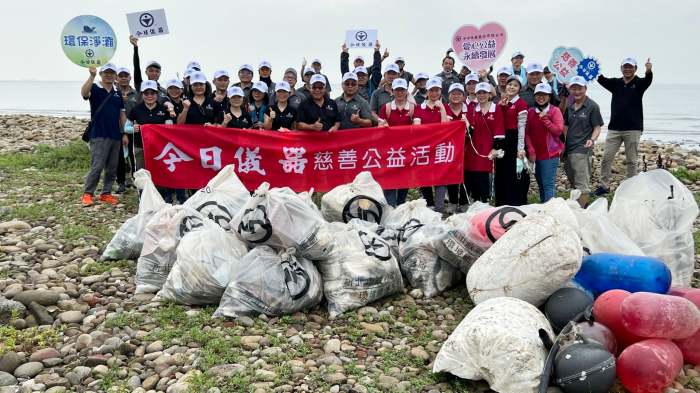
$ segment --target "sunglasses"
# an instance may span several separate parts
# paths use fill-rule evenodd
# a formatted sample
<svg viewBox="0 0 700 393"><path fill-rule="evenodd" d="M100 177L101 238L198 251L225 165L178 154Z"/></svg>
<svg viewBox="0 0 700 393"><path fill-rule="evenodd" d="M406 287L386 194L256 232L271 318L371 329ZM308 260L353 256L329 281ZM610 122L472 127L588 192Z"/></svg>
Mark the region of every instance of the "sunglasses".
<svg viewBox="0 0 700 393"><path fill-rule="evenodd" d="M258 71L265 72L270 72L271 70L271 69L267 67L263 67Z"/></svg>
<svg viewBox="0 0 700 393"><path fill-rule="evenodd" d="M239 71L240 74L245 75L253 75L253 72L246 70L242 71Z"/></svg>
<svg viewBox="0 0 700 393"><path fill-rule="evenodd" d="M354 82L356 83L348 82L343 82L344 86L349 87L353 87L358 85L358 83Z"/></svg>
<svg viewBox="0 0 700 393"><path fill-rule="evenodd" d="M325 89L325 85L323 86L311 86L311 89L314 90L321 90Z"/></svg>
<svg viewBox="0 0 700 393"><path fill-rule="evenodd" d="M149 89L142 92L143 95L146 96L156 95L159 94L155 91Z"/></svg>

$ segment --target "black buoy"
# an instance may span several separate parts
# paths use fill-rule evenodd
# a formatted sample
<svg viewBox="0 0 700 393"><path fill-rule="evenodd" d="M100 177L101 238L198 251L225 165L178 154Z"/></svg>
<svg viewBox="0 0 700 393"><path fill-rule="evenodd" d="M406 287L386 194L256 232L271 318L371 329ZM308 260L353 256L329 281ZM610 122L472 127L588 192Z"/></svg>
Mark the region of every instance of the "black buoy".
<svg viewBox="0 0 700 393"><path fill-rule="evenodd" d="M561 331L569 322L588 307L594 303L594 301L591 295L582 290L575 288L563 288L558 290L549 297L545 305L545 314L556 333Z"/></svg>
<svg viewBox="0 0 700 393"><path fill-rule="evenodd" d="M604 345L592 340L588 340L584 335L576 334L576 341L566 344L557 354L554 362L555 376L555 382L567 393L607 393L616 380L616 365L615 358Z"/></svg>

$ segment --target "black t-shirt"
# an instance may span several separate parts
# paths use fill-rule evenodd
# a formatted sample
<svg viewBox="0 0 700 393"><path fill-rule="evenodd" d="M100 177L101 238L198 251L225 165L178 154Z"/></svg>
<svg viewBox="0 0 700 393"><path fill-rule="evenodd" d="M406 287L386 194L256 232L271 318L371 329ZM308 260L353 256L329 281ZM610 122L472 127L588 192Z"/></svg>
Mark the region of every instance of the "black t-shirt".
<svg viewBox="0 0 700 393"><path fill-rule="evenodd" d="M273 110L275 113L275 117L272 121L272 125L271 130L277 131L281 128L293 129L293 124L296 120L297 116L297 110L288 103L284 110L285 111L280 111L278 105L274 104L267 108L266 108L264 113L268 116L270 116L270 110Z"/></svg>
<svg viewBox="0 0 700 393"><path fill-rule="evenodd" d="M191 104L186 116L185 124L198 125L203 125L206 123L214 123L216 118L215 114L216 108L219 104L211 100L207 97L201 106L191 98L190 100Z"/></svg>
<svg viewBox="0 0 700 393"><path fill-rule="evenodd" d="M167 109L163 104L156 102L156 106L152 109L149 109L143 101L141 103L132 108L127 115L127 119L139 125L154 124L164 124L168 120L172 120ZM134 147L143 148L142 136L140 132L135 132L133 136Z"/></svg>
<svg viewBox="0 0 700 393"><path fill-rule="evenodd" d="M228 113L232 116L232 120L227 123L226 126L228 128L247 129L252 128L253 124L250 114L244 109L242 109L242 113L240 117L236 117L230 110L230 108L227 108L219 112L217 120L217 124L222 124L224 120L224 114Z"/></svg>
<svg viewBox="0 0 700 393"><path fill-rule="evenodd" d="M329 98L324 96L324 101L320 108L313 98L303 100L297 109L297 122L303 122L309 125L315 123L320 119L323 126L322 131L327 131L339 121L339 117L337 105L335 101Z"/></svg>
<svg viewBox="0 0 700 393"><path fill-rule="evenodd" d="M215 118L219 116L217 115L223 110L229 107L229 100L225 94L222 102L219 103L215 101L216 93L217 92L215 92L211 94L206 98L214 104L214 112Z"/></svg>

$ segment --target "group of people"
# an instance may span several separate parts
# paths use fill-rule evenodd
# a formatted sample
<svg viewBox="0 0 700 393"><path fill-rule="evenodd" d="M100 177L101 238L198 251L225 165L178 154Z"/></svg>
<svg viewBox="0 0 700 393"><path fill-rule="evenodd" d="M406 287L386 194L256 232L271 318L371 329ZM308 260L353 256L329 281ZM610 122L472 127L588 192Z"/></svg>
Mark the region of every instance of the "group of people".
<svg viewBox="0 0 700 393"><path fill-rule="evenodd" d="M299 73L293 68L286 69L281 80L272 82L272 65L266 60L258 64L258 80L254 81L255 68L249 64L239 65L237 76L239 81L231 85L231 74L225 70L215 70L211 84L197 61L188 63L183 79L173 78L160 85L162 66L156 61L148 61L145 71L146 81L141 77L138 38L129 37L134 49L134 74L127 68L107 63L99 69L100 80L96 81L97 70L90 67L90 76L81 89L82 96L90 102L92 118L90 136L91 168L87 176L82 203L87 206L94 204L93 196L103 169L104 178L99 203L118 203L111 194L114 181L118 184L117 195L129 187L129 174L145 166L140 126L146 124L191 124L204 126L279 131L334 131L361 128L427 124L451 121L463 121L466 128L463 183L420 188L421 194L435 211L451 213L465 211L472 200L486 202L494 196L496 205L526 205L532 172L539 187L540 200L544 203L556 195L556 173L561 160L571 188L581 190L579 202L583 208L590 193L591 153L604 123L598 105L587 96L587 79L577 76L566 83L557 83L554 74L540 63L532 62L523 67L523 52L512 53L510 66L487 70L455 69L455 60L448 51L442 62L442 71L434 76L421 72L413 74L404 69L405 61L402 56L382 67L389 53L376 42L371 66L360 55L354 57L351 71L349 49L343 44L341 56L342 93L332 100L329 78L321 72L322 60L314 59L308 68L305 59L300 70L302 82L297 84ZM621 144L625 145L628 178L637 172L637 148L643 128L642 97L652 80L652 63L647 60L644 78L637 76L637 61L628 56L621 63L622 78L597 78L600 84L612 93L612 111L602 163L600 185L594 195L608 194L612 161ZM396 206L405 202L409 189L384 190L389 205ZM188 190L159 188L167 202L185 202ZM450 204L445 208L445 196Z"/></svg>

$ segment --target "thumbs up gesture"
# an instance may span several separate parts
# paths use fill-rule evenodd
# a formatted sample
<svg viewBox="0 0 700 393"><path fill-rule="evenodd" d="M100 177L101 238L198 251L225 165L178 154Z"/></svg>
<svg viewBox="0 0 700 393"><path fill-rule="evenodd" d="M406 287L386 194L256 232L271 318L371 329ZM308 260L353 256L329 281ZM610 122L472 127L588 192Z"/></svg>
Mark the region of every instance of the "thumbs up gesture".
<svg viewBox="0 0 700 393"><path fill-rule="evenodd" d="M323 124L321 123L321 119L319 118L316 123L313 124L314 130L319 131L321 131L323 127Z"/></svg>
<svg viewBox="0 0 700 393"><path fill-rule="evenodd" d="M274 120L276 117L276 112L274 110L270 110L270 114L269 115L270 119Z"/></svg>
<svg viewBox="0 0 700 393"><path fill-rule="evenodd" d="M232 120L232 116L230 113L226 112L224 112L223 121L223 125L225 126Z"/></svg>
<svg viewBox="0 0 700 393"><path fill-rule="evenodd" d="M134 133L140 133L140 126L135 120L134 122L133 129Z"/></svg>
<svg viewBox="0 0 700 393"><path fill-rule="evenodd" d="M649 57L645 65L646 69L646 72L651 72L652 68L652 62L651 64L650 59Z"/></svg>
<svg viewBox="0 0 700 393"><path fill-rule="evenodd" d="M356 113L352 114L350 118L351 122L355 123L359 123L361 119L359 115L360 113L359 109Z"/></svg>
<svg viewBox="0 0 700 393"><path fill-rule="evenodd" d="M253 108L249 103L248 105L247 103L246 108L248 112L248 113L252 113L253 112Z"/></svg>
<svg viewBox="0 0 700 393"><path fill-rule="evenodd" d="M224 100L225 94L224 92L216 91L215 94L214 100L219 103L220 103Z"/></svg>

